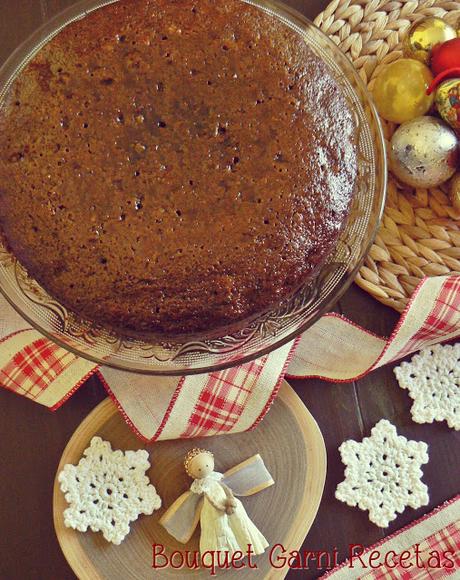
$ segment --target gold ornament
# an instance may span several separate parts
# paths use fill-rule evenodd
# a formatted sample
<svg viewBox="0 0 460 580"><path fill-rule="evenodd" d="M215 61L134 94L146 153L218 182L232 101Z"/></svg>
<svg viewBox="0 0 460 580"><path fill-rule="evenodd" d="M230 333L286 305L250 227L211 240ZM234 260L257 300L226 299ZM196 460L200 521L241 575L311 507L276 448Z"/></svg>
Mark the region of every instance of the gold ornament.
<svg viewBox="0 0 460 580"><path fill-rule="evenodd" d="M450 196L453 206L456 210L460 212L460 173L455 174L450 183Z"/></svg>
<svg viewBox="0 0 460 580"><path fill-rule="evenodd" d="M436 45L457 37L457 33L455 29L440 18L436 17L428 17L413 24L406 36L403 43L403 51L405 56L418 60L428 65L430 61L432 48Z"/></svg>
<svg viewBox="0 0 460 580"><path fill-rule="evenodd" d="M417 60L409 59L401 59L384 67L376 80L372 90L373 98L380 116L385 119L397 123L403 123L428 112L433 102L433 95L427 95L426 91L433 80L433 76L427 66Z"/></svg>
<svg viewBox="0 0 460 580"><path fill-rule="evenodd" d="M458 152L457 148L458 144L455 132L441 120L428 116L424 116L412 120L400 126L393 135L389 150L389 159L391 171L400 181L413 187L425 188L436 187L449 179L455 173Z"/></svg>
<svg viewBox="0 0 460 580"><path fill-rule="evenodd" d="M435 101L437 110L441 116L450 126L456 130L460 130L460 78L446 80L439 85L436 91Z"/></svg>

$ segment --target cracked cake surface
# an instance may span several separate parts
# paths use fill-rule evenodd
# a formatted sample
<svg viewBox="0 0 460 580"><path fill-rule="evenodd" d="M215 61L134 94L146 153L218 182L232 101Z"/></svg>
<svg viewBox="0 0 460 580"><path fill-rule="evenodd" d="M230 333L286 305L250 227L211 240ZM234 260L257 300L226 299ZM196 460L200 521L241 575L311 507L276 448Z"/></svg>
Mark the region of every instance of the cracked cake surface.
<svg viewBox="0 0 460 580"><path fill-rule="evenodd" d="M122 329L167 334L198 333L237 323L262 312L291 293L312 276L334 247L348 215L357 173L354 115L326 64L312 52L301 36L270 15L239 0L120 0L68 25L36 54L14 81L0 110L0 226L7 245L29 272L55 298L76 313L104 325Z"/></svg>

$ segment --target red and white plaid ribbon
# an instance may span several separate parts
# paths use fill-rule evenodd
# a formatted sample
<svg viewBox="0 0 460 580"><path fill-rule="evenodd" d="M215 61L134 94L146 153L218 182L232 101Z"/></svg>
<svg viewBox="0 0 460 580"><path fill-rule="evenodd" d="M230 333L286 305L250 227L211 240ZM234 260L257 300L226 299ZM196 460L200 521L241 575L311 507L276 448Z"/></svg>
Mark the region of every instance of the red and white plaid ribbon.
<svg viewBox="0 0 460 580"><path fill-rule="evenodd" d="M454 580L460 576L460 494L426 515L365 550L358 546L353 549L359 555L347 560L321 578L332 580L422 580L429 579L434 580L449 579Z"/></svg>
<svg viewBox="0 0 460 580"><path fill-rule="evenodd" d="M425 279L419 286L389 339L379 337L336 314L327 314L298 339L257 360L220 372L176 378L163 378L144 376L97 366L66 351L27 326L26 322L2 299L0 303L0 384L10 390L56 410L93 374L97 373L127 422L140 437L149 441L164 439L197 437L244 431L255 427L269 409L284 376L294 378L318 377L333 381L352 381L383 365L397 360L424 347L460 336L460 274Z"/></svg>

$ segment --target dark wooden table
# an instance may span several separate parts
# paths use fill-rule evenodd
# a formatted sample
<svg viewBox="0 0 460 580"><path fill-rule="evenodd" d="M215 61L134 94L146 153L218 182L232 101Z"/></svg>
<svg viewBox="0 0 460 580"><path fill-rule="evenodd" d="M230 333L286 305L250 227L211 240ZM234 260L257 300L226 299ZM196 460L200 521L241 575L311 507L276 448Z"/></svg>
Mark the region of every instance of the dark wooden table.
<svg viewBox="0 0 460 580"><path fill-rule="evenodd" d="M337 385L315 380L293 382L293 386L319 423L326 442L329 466L325 491L317 518L304 544L304 550L332 550L335 546L343 559L351 542L369 545L407 524L460 491L460 435L447 428L446 424L418 425L412 422L409 410L411 404L407 394L398 387L391 368L383 368L352 384ZM52 518L52 488L54 475L64 446L79 423L107 395L96 378L92 378L55 415L38 405L0 389L0 469L2 496L0 503L0 580L65 580L75 578L61 552L54 532ZM337 449L344 439L362 437L369 434L371 428L381 417L391 420L405 436L429 443L430 462L424 469L424 480L429 486L431 501L428 507L417 510L408 509L384 532L369 522L366 513L346 506L333 498L336 485L343 477L343 469ZM4 61L14 48L43 22L65 7L73 4L76 0L0 0L0 63ZM378 303L354 285L339 303L338 311L379 335L389 335L398 317L396 313ZM290 4L312 18L327 5L327 0L287 0ZM322 572L314 567L309 571L290 571L289 578L314 578Z"/></svg>

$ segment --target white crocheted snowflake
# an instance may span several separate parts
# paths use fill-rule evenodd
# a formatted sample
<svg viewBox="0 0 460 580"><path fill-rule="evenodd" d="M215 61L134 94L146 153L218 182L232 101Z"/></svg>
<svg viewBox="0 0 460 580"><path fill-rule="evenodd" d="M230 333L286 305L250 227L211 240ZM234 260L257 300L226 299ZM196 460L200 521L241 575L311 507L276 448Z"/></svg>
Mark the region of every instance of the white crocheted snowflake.
<svg viewBox="0 0 460 580"><path fill-rule="evenodd" d="M415 508L429 504L428 487L420 480L423 474L420 467L428 462L427 443L409 440L397 434L396 428L388 421L383 419L375 425L371 432L371 436L363 439L361 443L351 440L345 441L339 449L343 463L347 466L345 470L345 480L338 485L335 497L351 506L358 506L361 510L369 510L369 519L380 527L387 527L392 520L408 506Z"/></svg>
<svg viewBox="0 0 460 580"><path fill-rule="evenodd" d="M411 408L411 414L414 421L418 423L429 423L446 420L449 427L460 430L460 343L453 345L436 345L423 350L412 358L411 362L404 362L393 370L401 388L407 389L414 402Z"/></svg>
<svg viewBox="0 0 460 580"><path fill-rule="evenodd" d="M66 526L84 532L89 528L94 532L101 531L106 540L118 546L130 530L129 524L141 514L149 515L161 507L161 500L144 472L150 467L147 450L121 452L120 450L113 451L109 442L103 440L99 437L93 437L89 447L83 453L84 457L80 460L77 466L69 464L65 465L58 478L61 490L65 493L65 499L70 505L64 512L64 522Z"/></svg>

